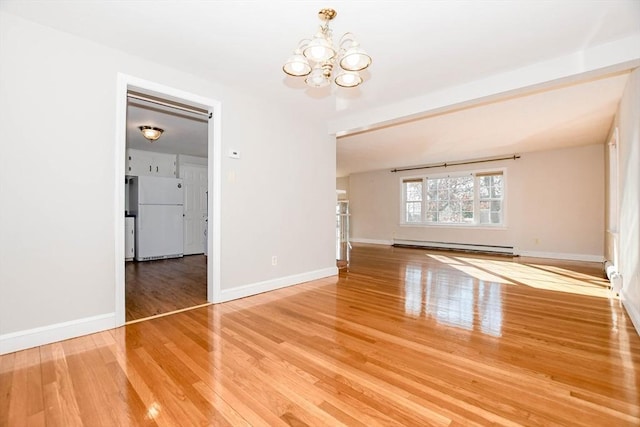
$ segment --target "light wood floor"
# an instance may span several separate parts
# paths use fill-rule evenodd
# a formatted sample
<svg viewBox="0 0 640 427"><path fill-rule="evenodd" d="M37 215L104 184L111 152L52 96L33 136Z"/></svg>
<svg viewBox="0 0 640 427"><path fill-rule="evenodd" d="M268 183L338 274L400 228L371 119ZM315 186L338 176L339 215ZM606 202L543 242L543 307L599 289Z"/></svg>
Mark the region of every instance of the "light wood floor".
<svg viewBox="0 0 640 427"><path fill-rule="evenodd" d="M207 285L206 279L207 261L205 255L191 255L180 258L140 262L126 262L125 267L125 281L126 321L136 320L174 311L207 303Z"/></svg>
<svg viewBox="0 0 640 427"><path fill-rule="evenodd" d="M542 260L499 258L355 245L349 267L341 275L251 297L133 324L122 328L15 353L0 357L0 426L91 426L300 425L359 426L392 425L416 426L439 425L557 425L620 426L640 424L640 339L617 300L609 300L599 264L548 262Z"/></svg>

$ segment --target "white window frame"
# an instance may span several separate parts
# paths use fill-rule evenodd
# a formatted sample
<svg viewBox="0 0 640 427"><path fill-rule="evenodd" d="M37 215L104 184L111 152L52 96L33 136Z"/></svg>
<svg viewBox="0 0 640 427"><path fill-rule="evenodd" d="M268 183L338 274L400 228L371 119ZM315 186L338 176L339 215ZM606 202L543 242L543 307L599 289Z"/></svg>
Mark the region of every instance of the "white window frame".
<svg viewBox="0 0 640 427"><path fill-rule="evenodd" d="M508 189L507 168L496 168L477 170L461 171L449 173L427 174L419 175L403 176L399 178L400 194L400 225L408 227L462 228L503 229L507 228L507 199ZM467 223L448 223L426 222L427 199L426 195L427 187L427 179L450 178L469 176L470 175L474 177L474 221ZM498 224L481 224L479 214L480 198L478 180L479 176L488 175L493 173L498 174L502 173L503 179L502 214L502 222ZM421 179L423 183L422 205L421 212L422 218L421 222L407 222L405 209L407 201L404 185L405 181Z"/></svg>
<svg viewBox="0 0 640 427"><path fill-rule="evenodd" d="M407 212L406 208L408 203L415 203L415 201L408 201L406 197L406 192L404 186L405 182L418 182L418 179L422 184L422 196L420 201L421 207L421 216L423 220L425 213L424 211L425 207L425 180L420 177L404 177L401 181L401 186L402 200L401 205L402 219L401 221L407 224L420 224L424 222L422 219L420 222L413 222L407 221Z"/></svg>

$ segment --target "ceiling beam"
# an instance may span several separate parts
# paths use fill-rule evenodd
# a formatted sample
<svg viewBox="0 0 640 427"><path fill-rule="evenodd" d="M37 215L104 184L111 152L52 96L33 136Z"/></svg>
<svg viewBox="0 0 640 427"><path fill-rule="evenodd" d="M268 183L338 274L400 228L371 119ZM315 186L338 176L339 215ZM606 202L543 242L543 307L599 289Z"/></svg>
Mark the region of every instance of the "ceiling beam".
<svg viewBox="0 0 640 427"><path fill-rule="evenodd" d="M640 36L634 36L599 45L563 56L460 85L453 86L423 95L384 106L361 111L350 115L343 115L328 122L328 134L341 137L369 131L392 125L447 112L468 108L510 98L527 95L537 92L588 81L627 71L640 66Z"/></svg>

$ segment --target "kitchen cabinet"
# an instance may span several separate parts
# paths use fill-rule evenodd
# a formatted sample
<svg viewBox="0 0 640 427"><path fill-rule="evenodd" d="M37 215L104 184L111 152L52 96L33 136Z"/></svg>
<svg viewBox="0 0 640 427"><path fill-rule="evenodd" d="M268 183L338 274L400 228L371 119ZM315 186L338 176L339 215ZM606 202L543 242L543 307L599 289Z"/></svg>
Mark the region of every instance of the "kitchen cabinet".
<svg viewBox="0 0 640 427"><path fill-rule="evenodd" d="M135 254L135 217L125 217L125 261L133 261Z"/></svg>
<svg viewBox="0 0 640 427"><path fill-rule="evenodd" d="M159 153L132 149L128 149L127 154L126 175L135 176L149 176L172 177L176 177L176 155L172 154Z"/></svg>

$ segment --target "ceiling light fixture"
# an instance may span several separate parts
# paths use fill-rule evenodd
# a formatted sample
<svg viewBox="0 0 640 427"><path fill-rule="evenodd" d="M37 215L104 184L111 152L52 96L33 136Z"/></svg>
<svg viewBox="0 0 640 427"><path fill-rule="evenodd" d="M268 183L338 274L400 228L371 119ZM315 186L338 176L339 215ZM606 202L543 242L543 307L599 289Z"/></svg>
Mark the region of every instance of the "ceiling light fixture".
<svg viewBox="0 0 640 427"><path fill-rule="evenodd" d="M139 126L139 128L145 138L151 142L153 142L160 138L160 137L164 131L164 130L156 127L148 126Z"/></svg>
<svg viewBox="0 0 640 427"><path fill-rule="evenodd" d="M322 23L318 31L312 39L304 39L300 41L292 56L287 60L283 67L283 71L290 76L299 77L306 77L305 81L307 85L316 88L324 87L330 84L336 62L340 67L338 75L333 79L336 85L343 87L355 87L361 84L363 80L359 73L368 67L371 63L371 57L364 51L351 33L344 34L336 48L332 39L332 31L329 27L329 22L336 17L337 13L334 9L323 9L317 14Z"/></svg>

